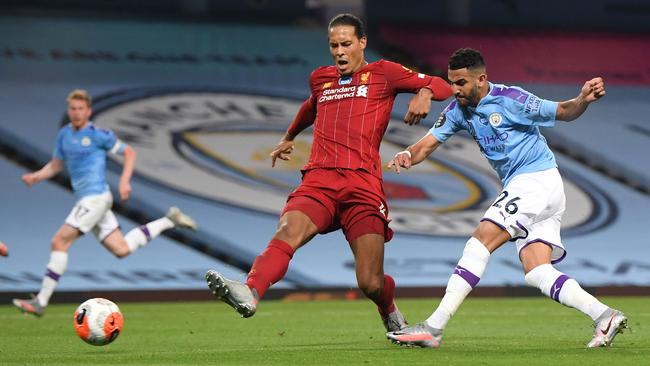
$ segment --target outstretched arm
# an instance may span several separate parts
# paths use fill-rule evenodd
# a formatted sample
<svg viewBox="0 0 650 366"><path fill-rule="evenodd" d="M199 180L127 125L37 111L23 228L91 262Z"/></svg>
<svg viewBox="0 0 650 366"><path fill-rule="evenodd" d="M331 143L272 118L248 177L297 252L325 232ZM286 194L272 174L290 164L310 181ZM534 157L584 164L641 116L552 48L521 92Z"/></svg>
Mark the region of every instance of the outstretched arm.
<svg viewBox="0 0 650 366"><path fill-rule="evenodd" d="M28 174L24 174L21 178L26 185L30 186L39 182L43 180L46 180L56 175L62 170L63 164L61 160L54 158L52 158L48 163L39 170Z"/></svg>
<svg viewBox="0 0 650 366"><path fill-rule="evenodd" d="M430 133L427 133L424 137L420 139L417 143L409 147L405 150L397 153L388 165L389 168L393 168L399 175L401 168L409 169L412 166L420 163L442 144Z"/></svg>
<svg viewBox="0 0 650 366"><path fill-rule="evenodd" d="M131 188L130 181L135 167L136 155L136 151L127 144L124 149L124 159L123 168L119 183L119 189L120 197L122 201L128 200L132 189Z"/></svg>
<svg viewBox="0 0 650 366"><path fill-rule="evenodd" d="M558 103L556 114L556 120L571 121L576 119L584 113L590 103L602 98L605 94L605 88L603 78L597 77L586 82L583 86L579 95L572 99Z"/></svg>
<svg viewBox="0 0 650 366"><path fill-rule="evenodd" d="M285 134L276 147L270 154L272 161L272 167L274 167L277 159L285 160L286 161L291 159L289 155L290 155L294 148L294 140L297 135L305 129L314 123L316 115L316 105L311 95L302 105L292 123Z"/></svg>

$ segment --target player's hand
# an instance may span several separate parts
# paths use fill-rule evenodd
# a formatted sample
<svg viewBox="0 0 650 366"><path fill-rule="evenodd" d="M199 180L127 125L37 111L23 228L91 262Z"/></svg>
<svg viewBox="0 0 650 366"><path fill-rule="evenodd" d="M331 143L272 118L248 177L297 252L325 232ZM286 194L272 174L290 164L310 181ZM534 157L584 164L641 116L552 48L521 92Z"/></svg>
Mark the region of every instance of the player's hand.
<svg viewBox="0 0 650 366"><path fill-rule="evenodd" d="M590 103L601 98L606 94L605 89L604 80L600 77L596 77L586 82L583 86L581 92L582 97L585 102Z"/></svg>
<svg viewBox="0 0 650 366"><path fill-rule="evenodd" d="M433 94L431 90L427 88L422 88L417 94L413 96L409 102L408 110L404 118L404 122L410 125L414 125L417 124L428 115L431 107L431 98Z"/></svg>
<svg viewBox="0 0 650 366"><path fill-rule="evenodd" d="M123 180L121 180L119 184L119 188L120 200L125 201L129 199L132 189L129 181Z"/></svg>
<svg viewBox="0 0 650 366"><path fill-rule="evenodd" d="M35 173L30 173L26 174L23 174L21 178L24 183L28 186L30 186L38 182L38 181L37 177Z"/></svg>
<svg viewBox="0 0 650 366"><path fill-rule="evenodd" d="M411 166L411 153L407 150L403 150L405 151L398 152L394 157L388 164L388 168L393 168L396 173L400 174L400 166L408 170Z"/></svg>
<svg viewBox="0 0 650 366"><path fill-rule="evenodd" d="M290 155L294 148L294 141L291 141L283 139L278 144L274 150L270 154L272 161L272 167L275 167L276 159L280 158L279 159L287 161L291 159Z"/></svg>

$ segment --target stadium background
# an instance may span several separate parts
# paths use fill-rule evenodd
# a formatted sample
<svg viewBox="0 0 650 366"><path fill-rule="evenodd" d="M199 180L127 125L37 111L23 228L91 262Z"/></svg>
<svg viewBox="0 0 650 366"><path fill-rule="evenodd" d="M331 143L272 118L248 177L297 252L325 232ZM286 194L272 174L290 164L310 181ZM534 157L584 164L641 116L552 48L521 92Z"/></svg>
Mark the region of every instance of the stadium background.
<svg viewBox="0 0 650 366"><path fill-rule="evenodd" d="M74 88L85 88L95 97L94 121L114 130L139 151L131 201L114 205L124 230L163 214L169 205L178 205L199 221L198 233L171 232L132 256L117 261L88 235L73 245L67 270L52 301L79 301L93 294L124 300L210 299L202 277L207 268L216 268L231 277L243 279L250 264L271 236L286 194L299 180L299 165L308 155L310 133L303 134L295 160L271 171L267 157L308 92L307 80L312 68L330 63L324 26L331 16L345 10L364 16L369 30L368 61L389 58L421 71L445 76L447 57L458 47L471 46L484 52L490 81L518 85L544 98L558 100L574 97L585 79L601 74L607 82L607 97L592 106L579 121L543 131L556 154L567 187L568 205L563 236L569 255L558 267L600 294L649 294L650 278L650 204L649 125L650 103L650 8L645 1L481 1L374 1L303 0L222 2L205 0L183 1L30 1L0 1L0 172L1 180L0 239L10 246L10 257L0 261L0 298L9 303L9 298L38 290L49 254L49 240L75 202L65 176L27 189L19 176L44 164L50 157L56 132L65 119L65 95ZM470 139L458 135L428 162L405 174L385 173L396 235L386 250L386 271L395 276L402 296L427 296L441 292L477 219L499 191L498 182ZM356 294L352 256L341 233L319 236L296 254L286 278L268 296L343 296ZM497 251L477 290L478 294L538 294L525 284L513 245ZM400 96L381 152L384 160L422 135L446 104L435 103L422 127L407 128L400 122L409 96ZM109 184L115 189L120 170L119 160L110 162Z"/></svg>

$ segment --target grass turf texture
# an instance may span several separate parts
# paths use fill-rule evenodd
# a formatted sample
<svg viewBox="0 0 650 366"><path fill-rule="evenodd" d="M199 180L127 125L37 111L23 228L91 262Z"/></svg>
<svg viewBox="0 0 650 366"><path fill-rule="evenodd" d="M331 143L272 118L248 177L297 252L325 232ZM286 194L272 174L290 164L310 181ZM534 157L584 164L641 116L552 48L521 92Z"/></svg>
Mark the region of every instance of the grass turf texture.
<svg viewBox="0 0 650 366"><path fill-rule="evenodd" d="M230 308L219 302L177 303L118 303L125 317L125 328L113 344L101 347L87 345L75 335L72 324L75 304L50 306L43 318L26 317L9 305L0 306L0 365L143 365L184 364L259 365L345 364L374 365L416 364L439 365L569 365L592 364L619 365L650 365L650 298L606 298L604 302L625 311L632 329L617 337L611 349L584 349L592 334L591 320L578 312L541 298L522 298L470 299L464 303L446 330L441 349L437 350L399 347L388 342L374 306L369 301L263 302L254 318L242 319ZM400 308L412 323L428 317L438 299L408 300L399 300Z"/></svg>

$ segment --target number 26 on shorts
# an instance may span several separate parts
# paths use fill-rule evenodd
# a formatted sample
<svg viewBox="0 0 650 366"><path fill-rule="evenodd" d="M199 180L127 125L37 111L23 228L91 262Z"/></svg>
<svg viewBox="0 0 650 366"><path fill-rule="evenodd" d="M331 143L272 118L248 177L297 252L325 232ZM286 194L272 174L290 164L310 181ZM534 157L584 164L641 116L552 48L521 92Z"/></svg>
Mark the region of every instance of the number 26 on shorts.
<svg viewBox="0 0 650 366"><path fill-rule="evenodd" d="M503 204L503 206L501 202L505 200L509 195L508 191L504 190L500 194L496 200L492 205L493 207L502 208L509 214L514 214L518 211L518 207L516 201L520 200L520 197L516 197L512 198Z"/></svg>

